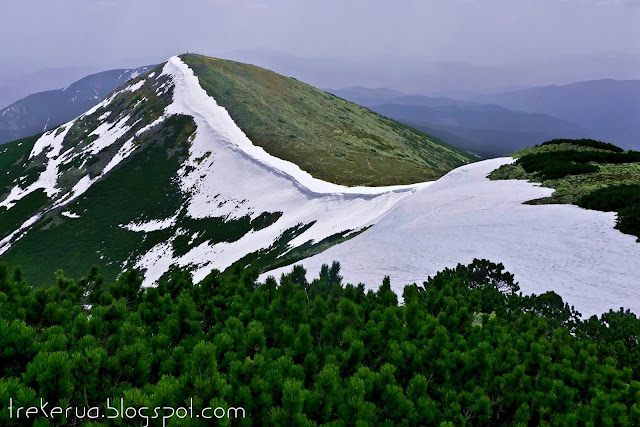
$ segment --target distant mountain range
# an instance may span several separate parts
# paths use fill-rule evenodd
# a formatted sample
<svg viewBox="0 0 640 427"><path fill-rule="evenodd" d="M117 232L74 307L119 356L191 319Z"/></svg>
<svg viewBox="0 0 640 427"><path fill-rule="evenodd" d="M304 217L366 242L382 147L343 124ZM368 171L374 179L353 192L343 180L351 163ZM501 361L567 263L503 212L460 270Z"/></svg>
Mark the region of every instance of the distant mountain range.
<svg viewBox="0 0 640 427"><path fill-rule="evenodd" d="M563 85L578 81L587 81L605 78L624 80L640 78L640 55L612 54L608 53L567 55L512 64L493 64L483 65L457 61L431 61L417 57L411 59L382 55L370 60L359 60L297 57L283 52L256 49L229 52L228 58L258 65L288 76L292 76L319 87L339 88L355 86L392 88L406 93L445 96L458 99L471 93L492 93L554 84Z"/></svg>
<svg viewBox="0 0 640 427"><path fill-rule="evenodd" d="M443 97L412 96L388 89L371 89L360 87L353 87L340 90L330 90L331 93L367 107L383 115L397 120L436 136L456 146L474 153L482 157L492 157L505 155L522 148L540 143L553 138L578 138L585 137L590 133L579 126L564 120L546 114L530 113L510 109L494 104L482 104L465 100L459 100Z"/></svg>
<svg viewBox="0 0 640 427"><path fill-rule="evenodd" d="M4 74L3 71L8 72L6 69L0 68L0 110L5 107L31 94L67 86L72 83L84 77L99 71L93 68L85 67L69 66L71 67L49 68L42 69L31 73Z"/></svg>
<svg viewBox="0 0 640 427"><path fill-rule="evenodd" d="M640 142L637 137L640 133L640 80L618 80L607 79L575 83L563 86L548 86L502 92L480 94L475 92L448 90L455 96L432 96L414 95L398 90L385 88L375 89L359 86L354 86L328 92L421 130L457 147L483 157L499 156L554 138L592 138L609 141L627 148L640 148ZM0 111L0 143L32 135L72 119L94 105L128 78L151 68L143 67L133 70L113 70L88 76L62 89L33 94ZM311 76L311 80L323 81L322 75L328 68L339 67L340 63L308 63L293 57L263 54L257 56L240 52L240 56L252 57L259 62L272 62L295 75ZM352 64L343 70L342 79L367 74ZM417 85L412 93L420 92L422 86ZM632 59L610 58L609 61ZM312 74L311 65L317 65Z"/></svg>
<svg viewBox="0 0 640 427"><path fill-rule="evenodd" d="M473 101L485 103L495 103L508 108L534 113L548 114L573 123L587 130L590 137L607 141L629 148L640 148L640 80L619 80L606 79L580 82L562 86L547 86L515 91L468 97Z"/></svg>
<svg viewBox="0 0 640 427"><path fill-rule="evenodd" d="M117 69L93 74L83 78L63 88L32 94L0 110L0 144L22 138L51 129L78 116L98 103L111 92L131 79L150 70L154 66L147 66L134 69Z"/></svg>

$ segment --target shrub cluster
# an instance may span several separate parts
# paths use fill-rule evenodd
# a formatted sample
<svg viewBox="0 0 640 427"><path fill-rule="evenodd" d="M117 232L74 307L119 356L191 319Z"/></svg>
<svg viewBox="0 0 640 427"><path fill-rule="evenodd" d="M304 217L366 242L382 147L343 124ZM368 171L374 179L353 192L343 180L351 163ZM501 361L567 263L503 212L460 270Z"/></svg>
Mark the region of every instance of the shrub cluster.
<svg viewBox="0 0 640 427"><path fill-rule="evenodd" d="M554 140L547 141L541 144L542 146L547 145L551 145L568 144L580 146L588 147L616 152L623 152L624 150L616 145L595 140L591 139L552 139Z"/></svg>
<svg viewBox="0 0 640 427"><path fill-rule="evenodd" d="M582 151L574 151L569 150L565 151L532 153L525 155L519 158L516 163L522 166L527 173L536 173L543 179L559 179L569 175L577 175L586 173L597 172L599 168L595 163L606 164L604 163L616 164L640 162L640 152L632 151L622 152Z"/></svg>
<svg viewBox="0 0 640 427"><path fill-rule="evenodd" d="M583 196L578 200L577 204L583 208L604 211L616 211L633 205L640 204L640 185L627 184L607 187L593 191Z"/></svg>
<svg viewBox="0 0 640 427"><path fill-rule="evenodd" d="M364 285L343 285L338 263L322 268L319 278L308 283L305 270L298 265L277 283L272 277L259 284L256 271L237 269L231 275L212 274L197 285L186 272L175 270L158 287L142 289L140 275L134 271L123 273L114 284L105 287L95 267L80 281L69 280L59 271L55 288L33 288L24 282L19 267L12 272L0 263L0 418L2 425L21 424L8 418L8 400L13 397L14 405L39 406L41 397L53 405L102 406L108 397L134 407L186 405L192 397L195 407L244 407L246 419L221 420L224 425L437 425L449 422L459 425L615 425L640 425L640 320L628 311L611 312L585 321L556 294L522 297L512 275L503 271L503 266L476 260L471 265L443 271L421 285L405 286L402 306L386 278L378 291L366 291ZM38 425L76 425L81 420L58 417ZM168 425L208 425L202 420L173 420Z"/></svg>
<svg viewBox="0 0 640 427"><path fill-rule="evenodd" d="M626 184L624 185L610 186L593 191L581 197L577 202L578 205L584 208L602 211L618 211L617 228L626 233L635 235L640 237L640 185L636 184Z"/></svg>

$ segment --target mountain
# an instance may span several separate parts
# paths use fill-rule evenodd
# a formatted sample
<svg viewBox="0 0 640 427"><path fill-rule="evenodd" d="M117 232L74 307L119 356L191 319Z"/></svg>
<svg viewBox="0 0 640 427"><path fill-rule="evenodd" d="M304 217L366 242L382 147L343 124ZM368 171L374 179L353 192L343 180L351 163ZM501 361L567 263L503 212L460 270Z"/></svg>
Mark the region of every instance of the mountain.
<svg viewBox="0 0 640 427"><path fill-rule="evenodd" d="M131 79L150 70L154 66L147 66L134 69L111 70L87 76L61 89L53 90L32 94L0 110L0 144L22 138L51 129L76 117L92 107L114 90Z"/></svg>
<svg viewBox="0 0 640 427"><path fill-rule="evenodd" d="M10 64L0 62L0 109L5 107L31 94L48 90L67 86L76 81L88 75L98 71L89 67L77 67L45 68L32 73L25 72L9 71Z"/></svg>
<svg viewBox="0 0 640 427"><path fill-rule="evenodd" d="M436 136L458 147L485 157L503 156L517 150L555 138L579 138L589 136L589 132L574 124L546 114L537 114L518 111L493 104L486 105L470 101L452 99L445 97L430 97L418 95L408 95L385 89L370 89L359 87L332 91L336 95L368 107L381 114L399 121Z"/></svg>
<svg viewBox="0 0 640 427"><path fill-rule="evenodd" d="M352 86L337 90L325 89L325 91L362 106L372 106L390 102L399 98L407 96L405 93L395 90L386 88L369 88L361 86Z"/></svg>
<svg viewBox="0 0 640 427"><path fill-rule="evenodd" d="M107 280L125 268L137 267L145 274L145 284L152 284L174 265L188 268L199 281L215 268L220 270L250 265L261 271L289 263L357 235L400 200L424 185L414 183L436 178L472 160L470 156L420 132L303 83L254 66L195 55L182 55L154 68L151 72L134 78L84 114L46 133L0 146L0 204L0 261L24 266L30 282L45 286L55 279L48 272L61 268L72 277L82 275L92 263L101 265ZM347 187L341 184L377 185L406 184L392 187Z"/></svg>
<svg viewBox="0 0 640 427"><path fill-rule="evenodd" d="M622 80L605 79L601 80L586 81L560 86L547 86L509 92L475 96L473 101L497 103L505 107L535 113L548 114L575 123L589 131L591 137L615 143L628 148L640 148L640 88L640 80Z"/></svg>
<svg viewBox="0 0 640 427"><path fill-rule="evenodd" d="M467 106L476 106L480 104L470 101L453 99L446 97L436 97L420 95L410 95L406 93L387 88L370 88L359 86L353 86L340 89L327 89L326 91L340 97L361 105L369 107L387 104L409 105L426 107Z"/></svg>
<svg viewBox="0 0 640 427"><path fill-rule="evenodd" d="M345 87L356 86L390 88L408 93L427 94L459 98L470 93L492 93L553 84L562 85L574 82L610 78L623 80L640 78L640 55L613 54L609 53L563 55L511 64L475 64L459 61L433 61L421 59L418 54L409 58L379 54L370 59L347 59L299 57L285 53L266 49L230 51L229 58L262 66L286 75L295 77L320 87Z"/></svg>

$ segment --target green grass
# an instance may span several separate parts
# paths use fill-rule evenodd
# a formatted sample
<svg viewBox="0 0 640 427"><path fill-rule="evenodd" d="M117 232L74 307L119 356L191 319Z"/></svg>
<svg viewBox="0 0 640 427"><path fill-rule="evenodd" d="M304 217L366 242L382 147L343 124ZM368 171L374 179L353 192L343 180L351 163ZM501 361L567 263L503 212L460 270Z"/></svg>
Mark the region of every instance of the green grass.
<svg viewBox="0 0 640 427"><path fill-rule="evenodd" d="M28 157L36 141L42 134L32 136L0 145L0 200L3 200L5 195L16 185L13 181L24 175L29 164Z"/></svg>
<svg viewBox="0 0 640 427"><path fill-rule="evenodd" d="M640 161L634 160L640 157L640 153L631 151L623 152L613 149L596 148L564 142L557 144L544 144L521 150L511 155L519 160L512 164L504 165L489 174L489 179L518 179L541 183L543 186L555 189L554 193L548 197L528 201L529 204L573 204L600 210L615 210L619 212L617 227L620 231L640 237L640 227L638 221L640 209L633 207L637 205L634 197L626 197L621 205L614 209L600 208L612 190L602 191L621 186L630 186L634 188L640 184ZM540 173L544 166L552 163L559 168L564 164L571 173L576 166L592 166L592 170L585 173L549 174ZM569 152L575 152L575 160L581 162L586 159L592 159L592 162L583 164L571 162ZM526 159L541 160L549 159L549 162L542 161L537 165L531 166L534 162ZM593 201L588 206L580 201L588 198ZM628 163L616 163L627 159ZM529 173L526 168L529 163Z"/></svg>
<svg viewBox="0 0 640 427"><path fill-rule="evenodd" d="M46 205L49 200L44 191L40 189L27 195L23 198L16 202L15 206L10 209L6 209L5 207L0 207L0 236L4 237L20 227L23 223L41 210Z"/></svg>
<svg viewBox="0 0 640 427"><path fill-rule="evenodd" d="M141 136L138 142L142 145L132 156L111 172L107 178L97 182L77 200L48 214L28 233L0 257L4 262L25 267L25 278L37 286L52 286L56 279L50 272L59 268L69 275L82 275L92 263L100 266L106 280L114 280L124 264L132 261L159 243L171 241L175 257L183 255L196 246L207 241L211 244L236 241L252 230L259 230L272 224L280 218L281 212L265 212L252 220L249 216L231 220L224 218L189 218L179 215L176 224L167 229L144 233L127 230L121 226L133 222L167 218L182 210L188 197L182 192L174 175L188 155L188 140L196 129L194 121L188 116L171 116L159 126ZM312 255L355 235L344 236L349 230L315 243L309 242L289 252L288 243L313 224L306 224L287 230L271 248L248 255L233 265L229 270L250 265L262 272ZM9 232L18 227L23 221L49 201L41 190L27 196L9 211L0 211L0 231ZM80 218L69 218L59 215L62 210L78 214Z"/></svg>
<svg viewBox="0 0 640 427"><path fill-rule="evenodd" d="M291 249L288 244L292 240L302 234L314 224L314 222L302 225L302 224L285 231L279 239L268 248L250 253L237 261L225 270L225 273L231 273L240 268L252 267L261 273L289 265L322 252L332 246L346 241L366 231L367 227L355 232L352 230L345 230L330 236L318 242L308 241L298 247Z"/></svg>
<svg viewBox="0 0 640 427"><path fill-rule="evenodd" d="M472 156L428 135L301 82L252 65L189 54L180 56L199 78L201 85L218 104L226 108L232 118L252 141L274 156L294 162L314 177L344 185L367 185L374 186L412 183L436 179L454 168L474 160Z"/></svg>

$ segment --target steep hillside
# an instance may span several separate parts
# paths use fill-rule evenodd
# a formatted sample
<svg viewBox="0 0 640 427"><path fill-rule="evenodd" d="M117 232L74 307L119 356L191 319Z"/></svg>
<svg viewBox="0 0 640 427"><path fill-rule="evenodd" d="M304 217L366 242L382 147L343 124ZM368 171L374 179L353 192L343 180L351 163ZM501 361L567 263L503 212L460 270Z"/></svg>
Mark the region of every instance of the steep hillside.
<svg viewBox="0 0 640 427"><path fill-rule="evenodd" d="M269 154L291 161L316 178L344 185L382 185L405 184L436 179L448 171L472 160L471 156L421 132L298 81L252 65L194 55L183 55L184 62L193 69L203 88L224 108L253 143L265 149Z"/></svg>
<svg viewBox="0 0 640 427"><path fill-rule="evenodd" d="M114 90L136 76L147 72L154 66L147 66L135 69L123 70L111 70L91 75L81 79L64 88L32 94L0 110L0 144L28 136L51 129L76 117L94 106Z"/></svg>
<svg viewBox="0 0 640 427"><path fill-rule="evenodd" d="M188 268L199 281L212 270L251 265L263 271L296 261L358 234L404 197L426 184L391 187L347 187L320 180L290 161L304 143L287 140L288 156L279 159L252 142L226 110L199 85L202 81L183 60L175 56L152 71L129 82L83 115L41 136L5 144L0 151L0 162L7 172L0 177L0 260L13 265L23 265L31 282L45 285L53 282L49 272L61 267L68 275L82 275L92 263L101 265L107 278L112 278L124 268L137 267L145 274L145 284L152 284L174 265ZM370 125L366 139L348 135L331 139L337 151L348 149L359 155L358 162L386 161L398 169L413 163L418 172L427 152L442 156L452 168L467 157L391 120L296 82L296 96L309 100L312 108L301 102L298 107L318 114L305 116L292 106L286 116L300 132L323 127L335 108L352 109L344 114L351 122ZM316 169L335 163L328 142L315 140L320 145L310 163ZM259 85L241 94L263 97L255 111L264 114L270 91L267 81L258 80L266 89ZM380 139L394 147L384 154L367 146ZM274 139L280 122L264 124L265 134ZM284 98L273 100L273 111L286 107ZM386 185L387 178L378 169L375 182ZM367 175L350 174L350 179L368 182ZM205 76L208 69L199 64L198 73ZM397 182L399 175L389 174L390 183ZM442 172L448 169L429 158ZM200 61L216 63L215 59L196 58ZM330 109L328 114L315 109L320 107ZM339 177L330 171L320 175ZM221 71L214 67L212 73L219 76ZM255 124L249 129L260 135Z"/></svg>

